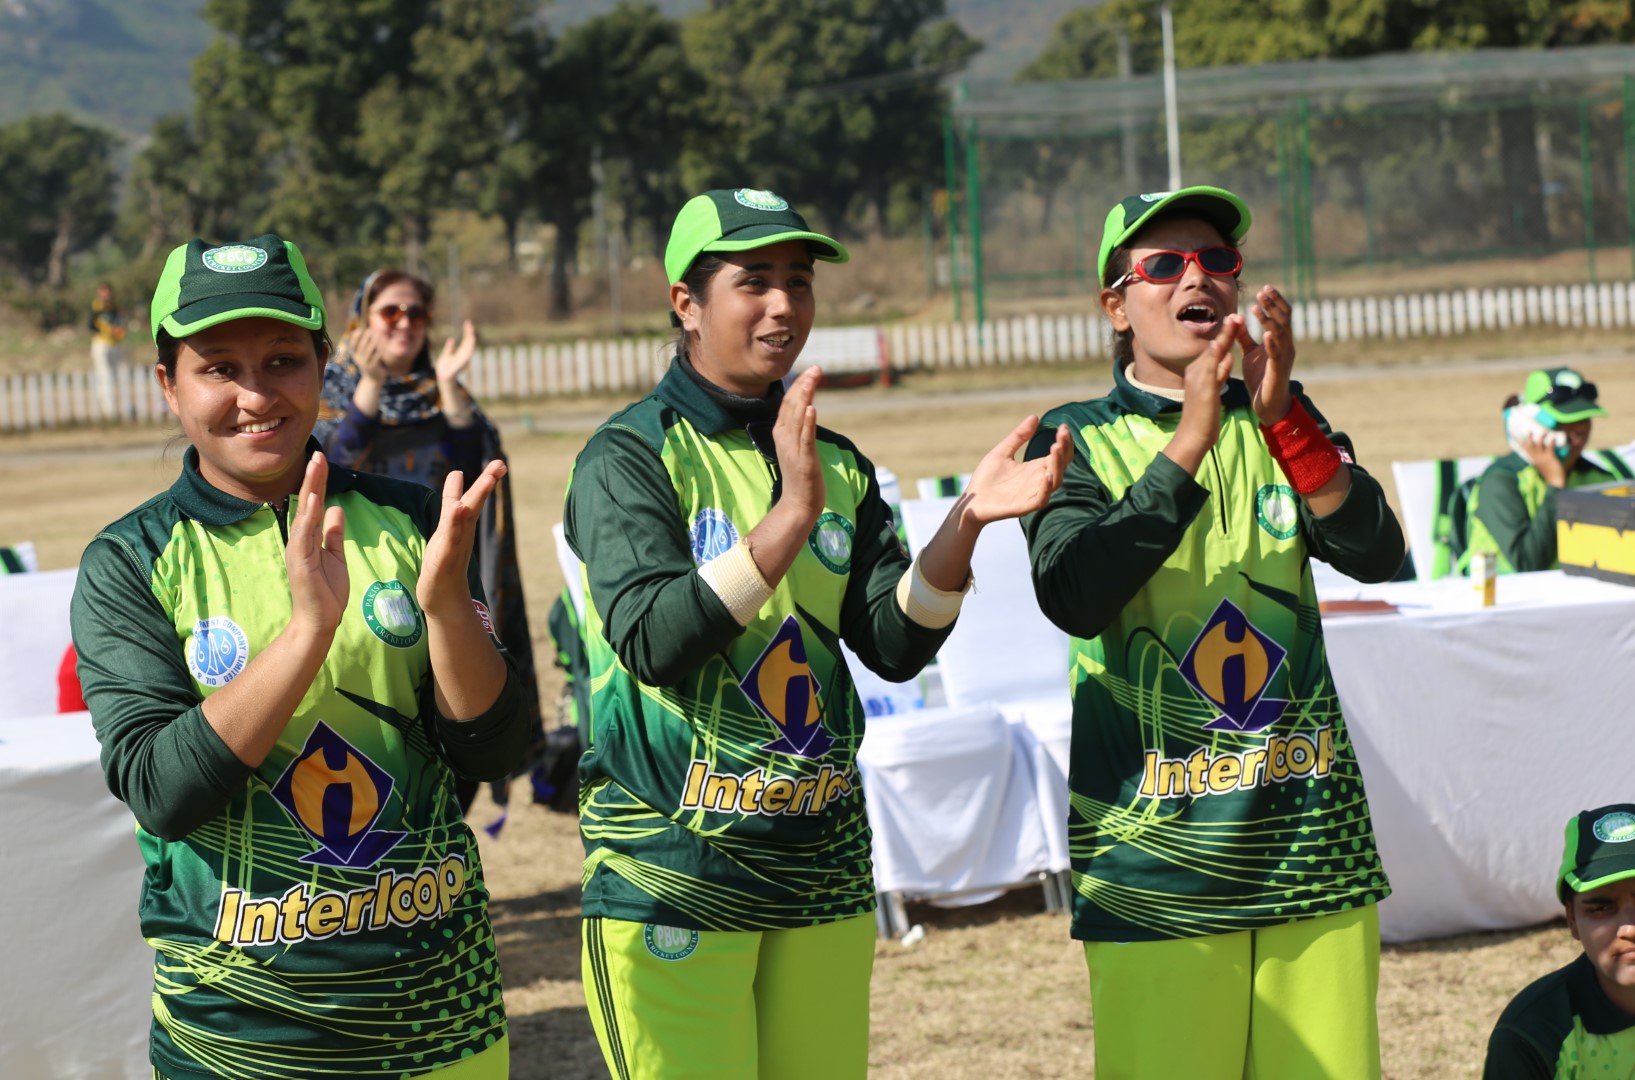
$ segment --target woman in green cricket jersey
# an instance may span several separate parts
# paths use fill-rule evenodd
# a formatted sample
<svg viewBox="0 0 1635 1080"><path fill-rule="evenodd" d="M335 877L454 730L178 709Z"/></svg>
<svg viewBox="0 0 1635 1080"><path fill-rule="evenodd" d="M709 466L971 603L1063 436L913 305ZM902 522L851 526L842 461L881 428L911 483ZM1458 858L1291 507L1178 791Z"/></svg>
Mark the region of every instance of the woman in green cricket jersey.
<svg viewBox="0 0 1635 1080"><path fill-rule="evenodd" d="M1240 243L1249 231L1250 212L1238 197L1214 187L1124 198L1107 216L1098 265L1101 306L1115 333L1114 389L1105 397L1052 409L1044 421L1071 429L1077 451L1048 507L1024 519L1038 600L1050 619L1073 637L1073 730L1069 832L1074 884L1073 936L1085 942L1095 1023L1097 1077L1378 1077L1376 904L1389 892L1373 839L1361 778L1327 664L1309 558L1320 558L1362 581L1386 581L1403 561L1403 537L1377 482L1355 464L1348 439L1331 431L1290 374L1295 356L1289 302L1268 285L1250 303L1265 337L1253 341L1239 312ZM1233 346L1242 346L1241 379L1233 376ZM1036 437L1029 457L1055 452Z"/></svg>
<svg viewBox="0 0 1635 1080"><path fill-rule="evenodd" d="M71 612L80 673L111 791L132 807L147 868L139 902L143 933L156 950L151 1063L166 1080L430 1074L449 1080L499 1080L509 1073L505 1015L477 848L455 801L454 774L496 778L515 766L528 732L517 670L492 635L471 558L476 518L504 468L496 462L466 488L454 472L439 495L419 485L329 467L312 437L328 348L322 299L296 247L271 234L220 246L195 240L172 251L152 300L157 380L190 443L177 482L101 531L84 553Z"/></svg>
<svg viewBox="0 0 1635 1080"><path fill-rule="evenodd" d="M616 1077L858 1077L867 1069L868 995L874 936L870 835L856 759L864 717L839 646L843 640L872 669L891 680L908 679L930 660L950 629L970 580L969 558L982 527L1044 505L1071 453L1065 434L1031 464L1013 460L1037 424L1030 416L986 456L938 534L912 563L901 550L871 464L849 440L817 426L814 396L820 373L810 369L783 388L814 321L814 261L845 262L849 254L769 191L709 191L687 202L676 219L664 258L679 337L675 362L653 393L610 418L580 453L566 498L565 533L584 564L589 596L585 624L592 690L589 748L581 763L581 821L585 844L583 972L592 1019L610 1070Z"/></svg>

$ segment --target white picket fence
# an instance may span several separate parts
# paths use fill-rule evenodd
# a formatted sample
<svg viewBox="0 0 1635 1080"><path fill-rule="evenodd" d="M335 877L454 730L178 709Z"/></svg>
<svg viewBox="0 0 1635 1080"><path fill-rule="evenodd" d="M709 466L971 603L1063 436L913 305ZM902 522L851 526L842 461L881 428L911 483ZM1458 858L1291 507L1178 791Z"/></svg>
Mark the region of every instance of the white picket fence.
<svg viewBox="0 0 1635 1080"><path fill-rule="evenodd" d="M1517 326L1629 327L1635 319L1635 282L1486 289L1316 301L1293 305L1296 341L1394 340L1503 330ZM903 369L1085 361L1107 355L1107 328L1098 311L1062 316L1032 315L957 324L898 324L882 327L822 328L814 330L802 362L821 362L827 370ZM600 393L640 393L651 387L669 366L669 339L651 338L490 347L479 351L465 381L479 400L532 399ZM97 397L86 372L8 376L0 380L0 431L46 428L102 420ZM116 411L125 422L154 422L169 415L147 364L120 371L115 385Z"/></svg>

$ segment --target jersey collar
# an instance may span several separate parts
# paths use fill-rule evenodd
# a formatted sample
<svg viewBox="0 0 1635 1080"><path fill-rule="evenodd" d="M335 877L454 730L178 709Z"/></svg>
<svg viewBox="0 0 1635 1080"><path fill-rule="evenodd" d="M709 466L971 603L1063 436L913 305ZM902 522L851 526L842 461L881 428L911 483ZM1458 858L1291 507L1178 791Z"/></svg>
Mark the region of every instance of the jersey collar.
<svg viewBox="0 0 1635 1080"><path fill-rule="evenodd" d="M777 403L781 400L782 388L780 384L774 387L772 396L766 401L745 402L749 408L734 408L734 396L722 390L705 386L701 376L689 371L678 358L673 358L671 366L656 389L657 396L676 410L701 434L711 436L727 431L743 429L748 422L763 420L769 424L776 419Z"/></svg>
<svg viewBox="0 0 1635 1080"><path fill-rule="evenodd" d="M1150 419L1169 413L1179 413L1183 403L1135 387L1129 380L1125 364L1115 364L1113 400L1124 412L1134 413ZM1223 390L1221 400L1223 409L1250 405L1250 398L1245 384L1238 378L1229 378Z"/></svg>
<svg viewBox="0 0 1635 1080"><path fill-rule="evenodd" d="M248 501L222 491L211 484L200 473L197 447L189 446L184 455L182 472L170 489L170 496L181 511L189 517L206 525L225 526L245 519L267 504ZM351 490L356 480L356 472L331 464L326 487L326 497ZM309 438L306 447L307 456L323 449L316 439Z"/></svg>
<svg viewBox="0 0 1635 1080"><path fill-rule="evenodd" d="M1573 1009L1581 1018L1586 1032L1596 1035L1609 1035L1621 1032L1635 1025L1635 1018L1616 1006L1601 987L1592 963L1586 955L1580 955L1570 967L1568 979Z"/></svg>

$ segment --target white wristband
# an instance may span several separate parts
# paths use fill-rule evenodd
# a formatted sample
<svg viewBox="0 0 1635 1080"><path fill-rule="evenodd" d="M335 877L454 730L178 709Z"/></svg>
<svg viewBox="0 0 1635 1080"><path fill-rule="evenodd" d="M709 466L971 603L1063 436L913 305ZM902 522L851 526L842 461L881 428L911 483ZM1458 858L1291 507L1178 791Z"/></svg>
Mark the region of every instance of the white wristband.
<svg viewBox="0 0 1635 1080"><path fill-rule="evenodd" d="M974 574L969 574L963 587L955 591L947 591L936 588L924 576L917 556L909 570L904 573L896 589L896 598L900 607L911 621L929 629L940 629L953 623L958 616L964 597L975 585Z"/></svg>
<svg viewBox="0 0 1635 1080"><path fill-rule="evenodd" d="M720 599L740 625L747 626L774 593L774 588L766 583L744 538L740 541L721 555L704 564L699 571L701 577Z"/></svg>

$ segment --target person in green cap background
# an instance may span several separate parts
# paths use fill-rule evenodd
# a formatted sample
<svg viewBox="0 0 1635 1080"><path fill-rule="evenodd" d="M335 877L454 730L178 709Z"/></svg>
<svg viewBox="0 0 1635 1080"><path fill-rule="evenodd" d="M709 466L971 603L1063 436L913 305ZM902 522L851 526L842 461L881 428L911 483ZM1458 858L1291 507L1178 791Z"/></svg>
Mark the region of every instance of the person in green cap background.
<svg viewBox="0 0 1635 1080"><path fill-rule="evenodd" d="M565 536L585 566L588 597L584 626L592 691L579 803L587 857L583 880L583 980L592 1021L611 1074L625 1077L844 1078L865 1076L874 936L871 837L856 759L865 719L839 643L888 680L908 680L930 661L950 631L970 582L970 553L983 526L1039 507L1060 481L1070 450L1065 431L1031 463L1013 459L1038 423L1029 416L984 458L938 534L912 562L901 549L872 465L850 441L817 425L815 367L783 386L815 321L814 262L847 262L848 252L769 191L711 190L688 201L675 220L665 255L677 341L672 367L651 394L616 414L594 434L577 458L566 499Z"/></svg>
<svg viewBox="0 0 1635 1080"><path fill-rule="evenodd" d="M312 435L329 345L321 296L297 247L270 233L238 244L192 241L171 252L152 301L156 380L189 443L177 482L102 530L84 551L70 612L79 673L111 791L131 807L146 868L140 899L141 931L157 951L150 1053L156 1077L175 1080L252 1076L382 1075L497 1080L509 1074L506 1020L478 849L455 800L455 773L491 780L515 767L528 733L518 672L493 635L471 556L476 519L504 469L498 462L466 484L453 472L441 490L329 466Z"/></svg>
<svg viewBox="0 0 1635 1080"><path fill-rule="evenodd" d="M1514 450L1493 463L1483 474L1471 496L1467 510L1469 537L1459 563L1463 569L1475 553L1496 553L1499 574L1558 568L1556 491L1616 480L1618 476L1584 456L1595 417L1607 414L1598 403L1598 387L1570 367L1532 370L1518 399L1507 406L1507 432Z"/></svg>
<svg viewBox="0 0 1635 1080"><path fill-rule="evenodd" d="M1577 813L1567 824L1564 852L1556 886L1571 936L1583 946L1583 954L1564 967L1531 983L1504 1008L1489 1039L1483 1080L1590 1080L1595 1077L1635 1077L1635 804L1616 804Z"/></svg>
<svg viewBox="0 0 1635 1080"><path fill-rule="evenodd" d="M1333 432L1291 375L1295 355L1290 305L1275 288L1262 287L1249 305L1265 336L1254 341L1240 312L1240 251L1252 218L1241 198L1217 187L1199 186L1123 199L1107 215L1098 262L1099 303L1114 332L1113 391L1049 411L1040 430L1067 426L1076 444L1065 478L1045 508L1023 519L1040 608L1073 639L1069 840L1074 886L1072 935L1084 942L1094 1012L1096 1075L1101 1078L1378 1078L1378 902L1388 894L1358 767L1327 663L1309 559L1320 558L1361 581L1388 581L1404 560L1404 538L1378 483L1357 465L1348 438ZM1028 459L1054 452L1036 435Z"/></svg>

